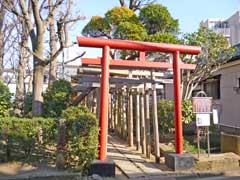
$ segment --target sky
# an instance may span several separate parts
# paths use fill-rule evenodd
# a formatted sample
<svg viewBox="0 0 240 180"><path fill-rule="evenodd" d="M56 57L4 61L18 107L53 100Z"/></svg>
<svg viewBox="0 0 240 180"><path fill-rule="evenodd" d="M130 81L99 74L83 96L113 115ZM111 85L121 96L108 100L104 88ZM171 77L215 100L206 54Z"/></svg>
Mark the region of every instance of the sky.
<svg viewBox="0 0 240 180"><path fill-rule="evenodd" d="M157 2L167 7L169 11L174 18L179 20L180 28L183 33L192 32L197 30L200 22L209 18L227 18L234 14L236 11L240 10L240 0L157 0ZM83 25L90 20L91 16L97 15L104 16L107 10L108 10L115 6L119 5L119 0L79 0L79 4L81 13L86 16L86 20L80 24Z"/></svg>
<svg viewBox="0 0 240 180"><path fill-rule="evenodd" d="M236 11L240 10L240 0L157 0L157 3L159 3L166 7L174 18L179 20L180 31L184 33L189 33L197 31L200 22L209 18L228 18L233 15ZM78 1L80 12L82 15L86 16L86 20L80 22L78 26L76 31L72 34L75 37L81 34L82 29L91 18L92 16L96 15L103 16L110 9L116 6L119 6L119 0L80 0ZM85 55L95 56L99 54L99 50L98 53L88 53Z"/></svg>

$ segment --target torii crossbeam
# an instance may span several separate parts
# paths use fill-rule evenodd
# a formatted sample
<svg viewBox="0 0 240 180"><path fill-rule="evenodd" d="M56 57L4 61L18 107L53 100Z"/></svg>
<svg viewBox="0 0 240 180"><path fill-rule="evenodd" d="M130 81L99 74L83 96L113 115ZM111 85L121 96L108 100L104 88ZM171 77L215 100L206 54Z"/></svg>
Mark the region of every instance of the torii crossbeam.
<svg viewBox="0 0 240 180"><path fill-rule="evenodd" d="M180 54L199 54L201 50L201 47L169 44L163 43L156 43L135 41L123 40L114 40L94 38L77 37L78 45L84 47L88 47L103 48L102 58L95 58L97 59L89 58L82 58L82 65L101 65L102 69L101 76L101 86L100 109L100 143L99 160L106 160L107 144L107 116L108 104L109 82L109 68L115 67L116 68L139 69L164 69L173 68L174 80L173 78L174 86L174 115L176 151L177 154L182 154L183 152L182 120L181 103L181 91L180 87L181 83L180 76L180 69L195 69L195 65L182 63L180 59ZM139 61L127 60L110 60L109 56L110 48L114 49L135 50L140 51L140 56ZM173 64L164 62L149 62L145 60L145 51L160 52L165 52L173 54Z"/></svg>

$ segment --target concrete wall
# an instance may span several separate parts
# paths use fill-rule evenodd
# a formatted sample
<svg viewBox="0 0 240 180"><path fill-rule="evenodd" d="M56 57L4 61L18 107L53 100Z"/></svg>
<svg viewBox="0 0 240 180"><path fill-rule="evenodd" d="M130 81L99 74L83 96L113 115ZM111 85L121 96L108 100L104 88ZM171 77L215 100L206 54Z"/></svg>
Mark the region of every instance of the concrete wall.
<svg viewBox="0 0 240 180"><path fill-rule="evenodd" d="M168 100L173 100L174 99L174 95L173 91L174 91L173 83L168 83L170 84L165 84L165 98Z"/></svg>
<svg viewBox="0 0 240 180"><path fill-rule="evenodd" d="M231 16L231 17L227 19L228 25L229 23L230 33L230 42L232 46L237 44L240 43L240 11L237 11L236 13Z"/></svg>
<svg viewBox="0 0 240 180"><path fill-rule="evenodd" d="M229 152L233 152L239 155L240 155L240 136L227 134L225 133L221 133L221 151L222 153Z"/></svg>
<svg viewBox="0 0 240 180"><path fill-rule="evenodd" d="M240 63L233 62L236 63L232 65L221 69L217 74L221 74L220 85L220 98L219 100L215 100L214 103L218 106L220 113L220 124L226 125L229 126L238 127L240 128L240 92L238 94L233 88L238 86L238 78L240 78Z"/></svg>

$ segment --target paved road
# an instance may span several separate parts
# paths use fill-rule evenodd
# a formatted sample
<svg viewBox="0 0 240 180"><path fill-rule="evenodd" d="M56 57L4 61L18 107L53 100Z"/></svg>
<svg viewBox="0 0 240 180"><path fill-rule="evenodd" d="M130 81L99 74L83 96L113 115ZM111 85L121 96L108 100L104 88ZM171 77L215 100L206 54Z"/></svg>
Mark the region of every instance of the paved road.
<svg viewBox="0 0 240 180"><path fill-rule="evenodd" d="M201 180L240 180L240 176L232 176L234 177L226 176L228 177L224 176L220 176L218 177L212 177L200 178L190 179L193 180L198 180L196 179Z"/></svg>

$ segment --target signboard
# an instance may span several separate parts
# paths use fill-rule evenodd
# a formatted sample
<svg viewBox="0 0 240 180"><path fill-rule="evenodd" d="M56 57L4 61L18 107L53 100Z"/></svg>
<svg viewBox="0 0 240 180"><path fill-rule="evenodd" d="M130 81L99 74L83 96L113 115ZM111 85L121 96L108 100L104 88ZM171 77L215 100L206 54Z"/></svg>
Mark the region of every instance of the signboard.
<svg viewBox="0 0 240 180"><path fill-rule="evenodd" d="M198 153L198 159L200 155L200 127L206 127L207 131L208 152L208 158L210 155L210 140L209 133L210 119L210 115L212 112L212 97L206 97L206 95L207 94L203 91L201 91L197 93L198 94L196 95L203 94L205 97L194 97L192 98L193 112L196 113L196 117L197 135Z"/></svg>
<svg viewBox="0 0 240 180"><path fill-rule="evenodd" d="M208 113L204 114L206 113L202 113L200 114L196 114L196 124L197 128L199 126L210 126L210 114Z"/></svg>
<svg viewBox="0 0 240 180"><path fill-rule="evenodd" d="M214 124L218 124L219 121L218 116L218 110L217 109L213 109L213 122Z"/></svg>
<svg viewBox="0 0 240 180"><path fill-rule="evenodd" d="M192 100L193 108L193 112L196 113L212 113L212 97L193 97Z"/></svg>

